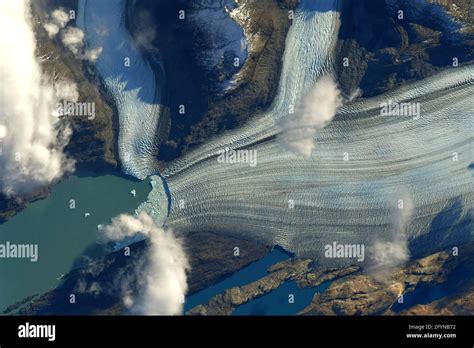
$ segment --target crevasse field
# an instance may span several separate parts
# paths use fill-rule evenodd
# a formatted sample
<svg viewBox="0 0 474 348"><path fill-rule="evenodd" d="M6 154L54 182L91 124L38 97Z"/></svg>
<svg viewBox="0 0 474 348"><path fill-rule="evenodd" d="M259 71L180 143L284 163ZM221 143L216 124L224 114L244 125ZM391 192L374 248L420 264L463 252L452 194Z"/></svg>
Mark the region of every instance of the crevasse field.
<svg viewBox="0 0 474 348"><path fill-rule="evenodd" d="M97 1L81 0L78 4L78 17L76 23L85 33L87 40L86 45L90 47L102 47L103 51L96 62L96 68L99 72L108 93L115 101L119 117L119 126L118 149L124 172L135 177L142 179L156 172L155 160L158 149L157 131L161 112L160 99L161 91L155 80L155 75L150 66L135 46L125 26L124 15L126 0L115 0Z"/></svg>
<svg viewBox="0 0 474 348"><path fill-rule="evenodd" d="M333 70L333 54L338 34L340 1L315 2L302 1L287 37L283 68L277 96L268 112L255 116L247 125L221 135L172 163L162 175L153 177L154 187L148 199L139 209L151 213L160 225L164 223L180 233L204 230L244 237L282 246L289 251L321 260L323 246L336 240L341 243L371 243L392 238L402 227L397 224L397 202L401 199L410 203L410 218L404 231L413 252L425 252L457 242L472 240L473 171L469 168L473 153L474 67L468 66L445 70L436 76L408 85L382 96L345 103L331 123L316 135L316 150L308 160L284 150L275 136L279 133L278 120L287 115L290 105L295 105L320 77ZM108 40L105 45L114 45L115 54L102 56L97 65L107 88L119 106L120 127L119 148L125 172L140 178L157 173L153 156L156 149L156 127L160 112L157 89L150 68L122 33L110 33L118 40ZM226 165L217 162L218 152L226 147L234 149L244 148L258 151L258 165L252 168L246 164ZM420 118L380 116L380 104L386 101L421 103ZM93 20L96 2L83 0L81 13L88 40L100 40L100 35L92 32L101 26ZM118 57L126 53L142 63L135 65L133 74L127 76ZM123 2L114 2L105 12L111 21L120 21ZM294 201L294 209L289 208L289 200ZM345 152L349 157L348 161L342 160ZM111 64L111 59L118 59L117 64ZM169 189L170 197L164 192Z"/></svg>

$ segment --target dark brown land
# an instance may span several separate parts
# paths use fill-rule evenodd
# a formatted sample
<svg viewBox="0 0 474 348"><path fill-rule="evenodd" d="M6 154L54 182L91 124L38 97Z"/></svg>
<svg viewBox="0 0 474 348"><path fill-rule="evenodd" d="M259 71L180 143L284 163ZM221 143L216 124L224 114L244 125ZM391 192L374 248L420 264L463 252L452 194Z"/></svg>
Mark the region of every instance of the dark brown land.
<svg viewBox="0 0 474 348"><path fill-rule="evenodd" d="M341 315L345 316L362 315L474 315L474 243L459 246L459 256L454 255L452 249L447 249L422 258L410 261L407 265L376 272L368 272L355 265L342 268L319 271L314 270L311 259L290 259L271 266L268 270L268 275L254 282L238 287L227 289L222 293L215 296L206 304L196 306L187 313L191 315L231 315L238 306L270 292L289 280L295 280L300 288L315 287L327 281L333 281L324 292L316 294L311 303L298 315L313 315L328 316ZM415 293L422 293L417 298L425 303L409 303L405 309L396 308L401 294L405 301L414 301L409 298ZM426 295L436 287L442 287L442 298L427 301Z"/></svg>
<svg viewBox="0 0 474 348"><path fill-rule="evenodd" d="M453 58L457 58L460 66L474 60L474 17L467 0L446 0L440 1L448 12L430 10L424 10L420 15L414 16L414 10L407 5L410 1L401 2L401 6L395 10L388 10L384 1L362 0L348 0L343 2L339 39L336 50L335 68L341 90L349 97L357 88L361 89L362 96L366 98L378 95L415 80L423 79L432 75L444 68L453 68ZM397 10L402 10L404 17L399 20ZM344 59L348 59L348 65L344 66Z"/></svg>
<svg viewBox="0 0 474 348"><path fill-rule="evenodd" d="M117 124L117 115L112 101L108 99L92 69L83 61L76 59L72 53L62 45L60 38L50 39L42 25L46 21L48 14L58 7L62 7L68 10L76 10L78 0L38 0L32 2L32 11L35 35L37 40L37 57L51 57L41 62L44 75L51 78L55 76L60 79L66 79L77 84L79 95L79 102L95 102L95 119L89 120L82 118L69 118L65 120L73 130L72 138L65 150L68 156L76 161L76 170L85 169L90 172L98 173L115 169L118 165L116 146ZM30 202L47 197L51 188L47 186L38 189L28 195L10 198L0 193L0 223L5 221L24 208ZM56 183L51 183L51 187Z"/></svg>
<svg viewBox="0 0 474 348"><path fill-rule="evenodd" d="M180 9L192 14L192 3L187 1L143 0L135 3L134 10L128 19L129 28L135 37L139 37L151 26L147 23L154 23L155 38L142 47L143 52L149 56L155 71L161 70L153 57L159 55L165 70L165 80L163 103L167 109L163 116L169 119L163 122L164 129L161 133L164 137L160 148L159 159L165 162L175 159L190 149L203 143L212 137L226 130L240 126L258 112L269 107L275 96L279 80L286 35L291 23L287 12L297 6L297 0L245 0L239 2L239 8L245 8L246 20L241 22L235 19L243 28L249 43L249 55L239 74L239 85L231 92L222 96L216 86L219 82L214 73L210 73L201 68L196 60L199 52L206 44L206 38L201 36L201 30L190 21L179 20L177 14ZM185 105L186 114L179 114L179 105Z"/></svg>
<svg viewBox="0 0 474 348"><path fill-rule="evenodd" d="M146 240L132 245L130 256L125 256L122 250L109 254L102 260L92 263L85 267L72 271L64 276L63 283L58 287L40 296L23 300L7 309L5 314L34 315L115 315L127 313L120 291L120 285L126 277L135 294L140 290L134 287L138 282L136 273L143 263L148 246ZM190 258L191 271L188 278L189 294L194 293L232 274L247 265L261 258L269 251L269 247L253 242L217 235L213 233L202 232L190 234L184 238L185 249ZM76 294L76 304L70 304L69 300L70 294ZM241 256L234 256L234 247L239 247Z"/></svg>

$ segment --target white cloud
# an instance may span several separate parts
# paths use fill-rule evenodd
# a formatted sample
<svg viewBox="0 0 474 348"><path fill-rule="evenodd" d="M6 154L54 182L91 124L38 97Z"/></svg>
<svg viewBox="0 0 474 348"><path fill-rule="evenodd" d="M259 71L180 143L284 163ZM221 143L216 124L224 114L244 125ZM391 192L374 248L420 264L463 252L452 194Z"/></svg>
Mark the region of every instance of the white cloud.
<svg viewBox="0 0 474 348"><path fill-rule="evenodd" d="M390 268L402 265L407 261L409 257L409 253L406 235L405 231L398 231L393 237L393 239L388 241L376 241L372 248L374 265L373 266L374 269L385 268Z"/></svg>
<svg viewBox="0 0 474 348"><path fill-rule="evenodd" d="M318 80L310 91L304 98L302 104L296 109L294 114L290 114L280 122L281 132L279 138L283 146L292 151L302 155L306 158L309 158L316 145L315 138L317 131L326 126L334 117L338 109L342 104L342 99L337 85L332 76L326 75Z"/></svg>
<svg viewBox="0 0 474 348"><path fill-rule="evenodd" d="M124 214L112 219L111 224L102 228L99 236L102 241L119 241L136 234L141 233L149 239L148 258L145 268L138 269L141 292L138 298L134 299L131 294L128 284L122 284L123 302L134 313L148 315L173 315L182 314L184 297L187 291L186 272L189 268L188 260L180 240L176 238L171 230L166 230L156 227L152 218L147 214L142 212L136 217Z"/></svg>
<svg viewBox="0 0 474 348"><path fill-rule="evenodd" d="M112 219L112 223L100 229L99 239L104 242L113 241L121 241L128 237L132 237L139 232L145 236L148 236L151 230L155 228L154 222L151 217L145 213L141 213L137 218L127 214L122 214Z"/></svg>
<svg viewBox="0 0 474 348"><path fill-rule="evenodd" d="M408 194L404 194L401 200L403 205L402 207L393 208L392 218L393 232L391 238L388 240L376 240L371 249L372 253L371 258L372 263L368 269L378 272L388 270L404 264L410 257L410 253L408 247L407 229L412 219L414 208L413 202Z"/></svg>
<svg viewBox="0 0 474 348"><path fill-rule="evenodd" d="M30 19L28 1L0 1L0 41L2 45L2 50L0 56L0 118L1 132L4 136L0 140L0 146L2 150L0 157L0 190L9 196L21 193L28 193L35 188L43 186L61 177L65 172L73 170L73 162L64 155L63 150L70 137L70 130L59 125L55 113L55 109L58 99L54 88L44 77L40 66L35 56L36 43Z"/></svg>
<svg viewBox="0 0 474 348"><path fill-rule="evenodd" d="M86 49L84 53L83 52L82 59L92 62L95 62L103 51L103 49L102 47L98 47L98 48L87 50Z"/></svg>
<svg viewBox="0 0 474 348"><path fill-rule="evenodd" d="M57 24L63 29L70 20L69 14L62 8L57 8L59 9L54 10L51 17L52 17L53 21Z"/></svg>
<svg viewBox="0 0 474 348"><path fill-rule="evenodd" d="M102 48L100 47L92 49L85 49L85 45L84 40L85 36L83 31L79 28L71 26L65 27L70 20L69 14L62 8L54 10L49 21L43 25L44 28L47 32L50 38L54 38L61 31L61 41L65 47L69 49L78 59L85 60L92 62L95 62L102 52Z"/></svg>
<svg viewBox="0 0 474 348"><path fill-rule="evenodd" d="M75 27L68 27L61 31L61 40L63 44L77 56L79 55L83 48L84 44L84 35L83 31L79 28Z"/></svg>
<svg viewBox="0 0 474 348"><path fill-rule="evenodd" d="M43 26L44 28L47 32L49 37L52 38L56 36L59 31L60 28L56 25L52 23L45 23Z"/></svg>
<svg viewBox="0 0 474 348"><path fill-rule="evenodd" d="M57 99L62 100L66 100L72 102L77 102L79 98L79 93L77 89L77 85L74 83L65 79L60 79L54 83L55 94L56 94Z"/></svg>
<svg viewBox="0 0 474 348"><path fill-rule="evenodd" d="M51 16L51 21L43 25L44 28L47 32L50 38L51 38L55 37L58 33L60 29L64 28L66 25L70 20L70 18L67 12L62 8L57 8L59 9L54 10Z"/></svg>
<svg viewBox="0 0 474 348"><path fill-rule="evenodd" d="M70 50L74 54L76 58L92 62L96 61L102 52L103 48L99 47L92 49L85 49L84 39L85 37L84 32L80 28L74 27L67 27L61 31L61 40L64 46Z"/></svg>
<svg viewBox="0 0 474 348"><path fill-rule="evenodd" d="M0 124L0 139L2 139L6 137L7 131L6 126Z"/></svg>

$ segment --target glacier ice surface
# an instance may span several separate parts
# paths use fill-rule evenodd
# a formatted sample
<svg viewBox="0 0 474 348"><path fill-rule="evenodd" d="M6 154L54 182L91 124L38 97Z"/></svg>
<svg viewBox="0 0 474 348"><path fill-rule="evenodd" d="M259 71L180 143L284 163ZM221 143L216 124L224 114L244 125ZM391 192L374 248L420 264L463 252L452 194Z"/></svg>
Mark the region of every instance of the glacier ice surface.
<svg viewBox="0 0 474 348"><path fill-rule="evenodd" d="M126 29L124 18L125 0L80 0L78 4L78 11L76 23L85 33L86 45L92 48L103 47L102 52L95 64L96 69L99 73L106 89L115 102L119 118L118 152L124 172L140 179L157 172L156 159L158 148L157 131L161 111L160 100L161 91L155 80L155 76L148 62L144 59L134 43L133 39ZM126 67L128 60L130 64Z"/></svg>

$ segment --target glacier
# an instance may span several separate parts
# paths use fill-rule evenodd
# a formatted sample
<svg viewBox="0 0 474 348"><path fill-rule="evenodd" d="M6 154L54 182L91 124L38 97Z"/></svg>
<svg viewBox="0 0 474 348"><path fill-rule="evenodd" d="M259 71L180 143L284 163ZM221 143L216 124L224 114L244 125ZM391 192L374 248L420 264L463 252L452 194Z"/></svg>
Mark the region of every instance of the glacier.
<svg viewBox="0 0 474 348"><path fill-rule="evenodd" d="M441 239L440 244L421 245L427 249L459 243L472 239L472 225L471 221L473 194L472 170L468 168L472 160L472 121L474 106L472 98L473 88L471 81L466 81L462 86L446 88L443 93L432 92L418 97L421 102L421 116L419 120L408 118L388 118L380 116L377 101L363 102L346 105L331 124L318 134L316 149L308 161L285 151L273 137L241 145L258 152L258 163L255 168L244 164L220 164L213 155L200 161L185 164L182 171L176 168L172 174L164 172L173 200L167 225L180 231L208 230L256 239L269 244L278 244L296 254L318 258L322 253L323 246L333 242L370 245L375 239L389 239L395 227L394 214L399 199L412 199L414 207L413 218L408 227L408 239L414 240L421 235L443 227L454 229L454 233ZM445 213L459 216L453 221L437 221L437 225L433 225L433 220ZM342 160L345 152L350 156L348 161ZM294 202L294 208L289 208L290 200ZM397 99L403 94L395 94L392 98ZM184 208L180 207L179 201L184 201ZM456 162L453 156L455 152L458 156Z"/></svg>
<svg viewBox="0 0 474 348"><path fill-rule="evenodd" d="M107 92L115 102L117 109L119 121L118 150L124 173L142 179L157 172L157 155L159 147L158 134L157 134L162 107L160 103L161 92L164 81L164 74L159 74L162 80L158 85L155 79L155 73L134 44L133 40L125 25L124 15L126 7L126 0L103 0L99 1L79 0L78 7L76 25L85 32L85 46L94 48L103 47L102 52L94 65L99 74ZM126 67L126 59L131 63Z"/></svg>
<svg viewBox="0 0 474 348"><path fill-rule="evenodd" d="M277 244L298 255L311 257L324 263L323 246L332 242L370 245L376 240L390 238L396 225L394 215L399 199L407 199L413 202L413 216L407 227L408 240L413 252L427 252L473 239L472 217L473 189L472 157L473 151L474 66L468 65L447 69L427 79L409 84L377 97L346 102L331 123L316 135L316 149L308 160L286 151L276 139L279 132L278 124L301 99L320 77L333 72L334 52L338 36L341 0L322 1L302 0L299 5L287 37L281 77L276 98L269 109L239 128L222 134L171 163L162 174L152 176L152 190L147 200L136 211L147 211L160 226L165 225L180 233L206 230L260 241L272 245ZM142 179L157 172L156 155L158 150L157 133L161 110L160 101L161 83L157 84L151 68L134 45L124 25L125 1L96 1L80 0L77 23L86 33L87 46L104 48L95 65L107 91L116 102L119 116L119 154L125 173ZM255 150L258 154L258 166L219 163L216 156L225 148ZM380 105L386 101L420 103L420 119L380 115ZM127 69L123 64L125 56L130 58L131 66Z"/></svg>
<svg viewBox="0 0 474 348"><path fill-rule="evenodd" d="M205 146L170 164L164 176L170 175L177 171L181 171L188 165L216 155L225 147L237 148L249 143L260 140L278 133L276 122L279 118L287 116L291 106L296 106L300 97L308 91L319 77L330 72L333 64L333 52L336 46L339 27L339 12L342 2L337 0L323 2L315 1L301 1L295 14L295 18L287 36L282 69L277 95L269 111L261 115L257 115L246 125L232 132L225 133L208 142Z"/></svg>
<svg viewBox="0 0 474 348"><path fill-rule="evenodd" d="M397 226L395 213L400 199L413 201L413 213L406 230L409 245L414 253L427 252L473 239L472 217L473 189L472 156L473 152L474 66L470 65L445 70L430 78L407 85L377 97L348 102L341 108L333 121L316 135L316 149L309 159L285 151L276 139L279 118L286 116L290 107L298 102L319 77L332 71L334 50L338 35L340 1L301 1L287 38L279 90L270 110L256 116L245 126L223 134L172 163L162 174L164 184L156 185L149 198L138 210L155 211L167 201L163 189L169 190L170 206L164 223L180 233L206 230L260 241L272 245L277 244L298 255L312 257L324 265L323 246L333 242L370 245L377 240L389 239ZM244 163L234 164L218 163L217 156L223 148L257 150L259 163L253 168ZM380 104L387 101L420 103L420 118L380 115ZM331 259L331 264L348 261ZM346 152L348 160L343 159Z"/></svg>

